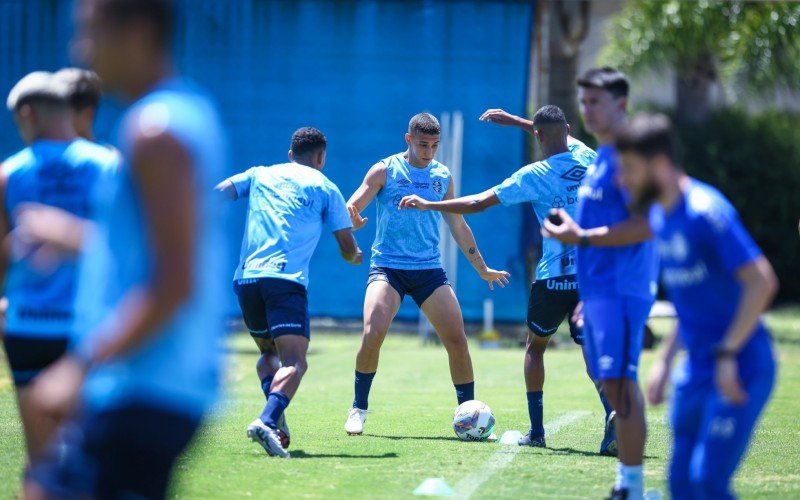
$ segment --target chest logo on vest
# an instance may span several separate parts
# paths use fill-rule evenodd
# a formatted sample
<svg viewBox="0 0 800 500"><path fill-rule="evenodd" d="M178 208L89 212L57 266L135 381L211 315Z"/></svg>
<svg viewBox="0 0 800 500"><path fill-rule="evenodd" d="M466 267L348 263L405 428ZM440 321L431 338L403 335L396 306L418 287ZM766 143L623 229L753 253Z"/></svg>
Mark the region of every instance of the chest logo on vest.
<svg viewBox="0 0 800 500"><path fill-rule="evenodd" d="M406 188L412 183L407 179L400 179L397 184L399 184L397 185L402 188Z"/></svg>
<svg viewBox="0 0 800 500"><path fill-rule="evenodd" d="M582 180L586 175L587 171L586 167L574 166L562 175L561 174L561 178L569 181L578 182Z"/></svg>
<svg viewBox="0 0 800 500"><path fill-rule="evenodd" d="M441 181L442 180L437 179L435 180L434 180L432 185L435 192L441 194L443 189L443 185Z"/></svg>

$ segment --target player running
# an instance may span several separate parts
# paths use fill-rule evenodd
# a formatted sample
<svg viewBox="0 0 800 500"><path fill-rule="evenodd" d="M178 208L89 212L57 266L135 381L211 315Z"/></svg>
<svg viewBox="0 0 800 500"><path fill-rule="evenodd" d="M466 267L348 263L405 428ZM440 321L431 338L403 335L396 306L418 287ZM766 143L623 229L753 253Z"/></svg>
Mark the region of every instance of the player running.
<svg viewBox="0 0 800 500"><path fill-rule="evenodd" d="M657 262L646 217L631 212L628 207L628 195L617 181L618 168L613 142L615 134L625 126L629 82L624 74L611 68L589 69L578 79L580 108L586 126L601 142L595 164L590 167L580 189L575 221L563 208L552 211L560 218L561 225L545 219L543 228L546 236L555 238L566 244L577 245L577 275L585 322L585 340L592 376L601 382L603 391L615 412L614 424L616 428L619 460L617 477L611 498L641 499L643 495L643 479L642 466L646 433L643 398L637 382L638 363L643 341L644 329L657 289L656 278Z"/></svg>
<svg viewBox="0 0 800 500"><path fill-rule="evenodd" d="M5 277L4 289L8 303L6 318L4 345L16 389L29 460L36 460L45 449L58 423L54 416L36 412L31 401L31 384L41 372L65 353L75 322L75 296L78 267L76 261L55 259L50 251L31 242L18 228L22 209L31 204L45 204L59 208L77 217L94 217L98 207L89 200L98 181L116 170L117 157L108 150L78 137L71 122L68 87L46 72L34 72L21 79L10 92L7 103L27 147L4 161L0 166L0 237L12 232L12 255L0 258L0 277Z"/></svg>
<svg viewBox="0 0 800 500"><path fill-rule="evenodd" d="M404 296L409 294L430 321L448 353L451 375L458 403L474 399L474 375L460 307L441 265L439 248L441 215L437 212L420 212L400 211L399 203L404 196L415 194L427 200L438 201L454 198L450 170L434 159L440 141L440 128L437 118L427 113L420 113L411 118L405 139L409 149L378 162L368 172L363 182L347 203L355 230L363 227L368 221L359 214L377 196L377 233L372 249L372 257L364 304L364 333L356 360L354 401L345 424L345 431L351 435L362 435L368 408L368 398L372 382L377 370L380 348ZM488 268L477 247L472 231L460 215L445 214L444 219L457 243L474 268L492 289L495 283L503 288L508 281L509 273Z"/></svg>
<svg viewBox="0 0 800 500"><path fill-rule="evenodd" d="M119 147L125 162L115 181L97 192L106 205L87 248L79 289L83 320L69 353L42 375L32 388L39 412L68 415L80 400L75 420L64 427L65 445L32 469L30 489L54 498L164 498L174 461L190 441L205 414L217 398L221 373L225 279L218 272L225 265L224 214L213 188L226 162L222 128L214 106L204 92L176 76L169 61L174 7L166 0L93 0L79 3L76 48L99 74L107 88L133 101L120 123Z"/></svg>
<svg viewBox="0 0 800 500"><path fill-rule="evenodd" d="M506 206L531 201L540 224L553 207L564 207L568 213L574 214L580 182L596 155L588 148L573 152L568 146L569 126L562 110L558 106L547 105L537 111L531 124L531 131L540 143L546 159L526 166L498 185L482 193L440 202L431 202L414 195L406 196L400 203L400 207L460 214L479 213L501 203ZM544 241L543 253L536 270L536 279L531 287L527 317L529 331L524 363L528 408L531 425L529 432L518 441L520 445L545 447L543 419L543 389L545 373L543 356L550 339L565 318L569 321L570 332L574 342L583 347L583 330L571 319L579 300L577 283L575 277L575 247L549 239ZM616 445L612 428L608 430L601 448L603 453L614 454ZM604 422L608 421L611 409L601 391L600 396L606 412Z"/></svg>
<svg viewBox="0 0 800 500"><path fill-rule="evenodd" d="M678 325L665 341L665 345L652 368L648 382L648 400L655 405L662 403L672 361L682 345L689 353L679 370L672 405L673 444L668 475L672 498L734 498L731 479L743 457L760 415L768 400L775 381L776 364L770 334L760 317L776 293L778 281L770 264L744 228L735 210L724 196L714 188L687 176L676 163L674 134L668 119L662 115L639 115L617 139L623 180L638 205L646 207L653 203L650 218L661 260L661 280L677 311Z"/></svg>
<svg viewBox="0 0 800 500"><path fill-rule="evenodd" d="M292 137L288 163L267 167L253 167L220 183L216 188L233 200L243 197L249 197L249 206L240 262L234 277L234 289L239 301L245 323L262 354L257 364L257 370L267 402L261 416L250 424L246 433L252 440L261 444L269 455L288 458L289 432L285 422L284 411L295 394L307 367L306 358L310 335L309 315L306 289L309 281L309 263L325 225L336 238L342 257L351 264L358 265L362 263L362 254L352 234L352 225L344 199L338 188L322 172L326 157L326 138L318 129L306 127L296 131ZM273 346L277 349L281 365L279 370L271 358Z"/></svg>

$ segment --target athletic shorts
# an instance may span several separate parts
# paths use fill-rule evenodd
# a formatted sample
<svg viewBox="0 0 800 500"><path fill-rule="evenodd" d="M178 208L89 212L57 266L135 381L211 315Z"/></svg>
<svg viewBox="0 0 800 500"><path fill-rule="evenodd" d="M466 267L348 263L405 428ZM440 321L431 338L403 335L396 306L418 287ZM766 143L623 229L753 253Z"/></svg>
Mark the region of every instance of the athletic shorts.
<svg viewBox="0 0 800 500"><path fill-rule="evenodd" d="M60 438L43 459L34 463L26 477L41 486L51 498L165 498L174 462L190 442L200 423L200 418L140 404L131 404L113 410L95 413L89 412L65 423L60 430Z"/></svg>
<svg viewBox="0 0 800 500"><path fill-rule="evenodd" d="M775 362L770 356L748 375L742 374L740 378L743 390L749 395L745 405L733 405L724 400L714 384L712 372L698 380L689 378L676 384L670 411L670 419L673 431L673 442L668 474L670 491L673 498L736 498L731 489L732 477L744 456L760 416L769 398L775 383ZM687 365L685 359L683 365L676 368L678 372Z"/></svg>
<svg viewBox="0 0 800 500"><path fill-rule="evenodd" d="M644 329L653 301L631 297L585 298L583 308L585 344L590 371L594 380L623 379L636 380L637 376L639 357L643 345Z"/></svg>
<svg viewBox="0 0 800 500"><path fill-rule="evenodd" d="M568 321L572 340L579 345L583 345L583 330L572 322L572 315L579 301L576 277L573 275L554 278L535 281L532 285L528 303L527 323L531 333L539 337L548 337L555 334L565 317Z"/></svg>
<svg viewBox="0 0 800 500"><path fill-rule="evenodd" d="M12 333L7 333L3 341L15 386L22 387L28 384L45 369L65 354L68 346L68 341L67 337L40 338L16 335Z"/></svg>
<svg viewBox="0 0 800 500"><path fill-rule="evenodd" d="M299 335L310 339L310 322L308 306L307 291L303 285L285 279L273 278L260 278L238 280L234 281L234 290L237 296L245 324L253 337L271 339L284 335Z"/></svg>
<svg viewBox="0 0 800 500"><path fill-rule="evenodd" d="M442 268L418 270L402 270L384 267L372 267L369 273L367 286L376 281L385 281L399 294L402 301L406 294L410 295L419 307L439 288L444 285L450 285L445 272Z"/></svg>

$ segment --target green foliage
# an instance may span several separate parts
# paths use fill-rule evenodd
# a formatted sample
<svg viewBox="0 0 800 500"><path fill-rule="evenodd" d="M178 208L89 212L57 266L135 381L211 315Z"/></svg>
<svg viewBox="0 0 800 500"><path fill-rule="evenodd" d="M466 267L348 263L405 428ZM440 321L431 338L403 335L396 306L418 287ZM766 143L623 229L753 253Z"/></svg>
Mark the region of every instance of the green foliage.
<svg viewBox="0 0 800 500"><path fill-rule="evenodd" d="M684 164L688 173L719 188L736 207L745 224L774 266L781 281L780 299L797 301L800 297L800 283L797 279L797 260L800 255L800 237L798 233L798 219L800 215L800 146L800 115L774 110L752 116L741 110L728 109L715 112L704 126L683 126L678 129L684 152Z"/></svg>
<svg viewBox="0 0 800 500"><path fill-rule="evenodd" d="M622 10L612 18L608 31L609 42L601 56L602 61L634 74L653 69L658 70L671 69L682 75L696 71L706 57L710 57L715 74L708 75L713 79L717 76L727 85L747 91L764 92L773 90L777 87L800 88L800 3L778 2L729 2L705 0L693 1L628 0Z"/></svg>

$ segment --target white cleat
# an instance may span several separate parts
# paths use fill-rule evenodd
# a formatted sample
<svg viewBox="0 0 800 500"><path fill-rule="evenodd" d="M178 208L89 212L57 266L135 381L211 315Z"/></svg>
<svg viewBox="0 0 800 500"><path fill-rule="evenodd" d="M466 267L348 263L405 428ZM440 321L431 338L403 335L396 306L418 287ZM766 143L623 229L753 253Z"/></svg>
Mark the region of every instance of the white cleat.
<svg viewBox="0 0 800 500"><path fill-rule="evenodd" d="M282 458L290 458L289 452L284 449L277 431L265 425L259 417L247 427L247 436L253 441L261 445L270 456L276 456Z"/></svg>
<svg viewBox="0 0 800 500"><path fill-rule="evenodd" d="M285 416L284 412L276 422L276 425L279 436L281 439L281 444L284 449L288 449L290 442L291 436Z"/></svg>
<svg viewBox="0 0 800 500"><path fill-rule="evenodd" d="M367 410L363 410L358 408L351 408L346 422L345 423L344 428L348 435L361 435L363 432L364 423L367 416Z"/></svg>

